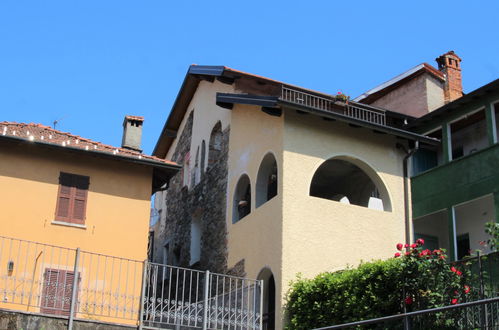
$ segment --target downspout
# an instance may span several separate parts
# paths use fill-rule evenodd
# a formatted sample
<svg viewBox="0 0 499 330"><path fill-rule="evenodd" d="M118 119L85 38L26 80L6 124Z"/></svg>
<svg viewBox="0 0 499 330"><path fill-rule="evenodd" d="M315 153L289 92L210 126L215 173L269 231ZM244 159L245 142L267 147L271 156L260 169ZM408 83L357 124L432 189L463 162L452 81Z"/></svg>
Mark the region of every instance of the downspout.
<svg viewBox="0 0 499 330"><path fill-rule="evenodd" d="M403 165L404 187L404 198L405 220L405 240L407 244L411 243L410 217L410 211L409 206L410 202L409 197L409 184L408 165L408 161L411 156L419 149L419 141L415 141L415 145L413 149L406 150L408 149L403 145L397 142L396 146L398 149L402 149L406 154L403 159Z"/></svg>

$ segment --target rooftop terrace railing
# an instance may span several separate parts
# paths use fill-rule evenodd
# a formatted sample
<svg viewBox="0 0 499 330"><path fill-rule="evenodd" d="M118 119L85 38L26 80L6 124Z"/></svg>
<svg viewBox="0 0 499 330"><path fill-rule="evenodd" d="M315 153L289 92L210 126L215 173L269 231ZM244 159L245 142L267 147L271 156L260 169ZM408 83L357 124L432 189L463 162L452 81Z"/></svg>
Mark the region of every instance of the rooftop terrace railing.
<svg viewBox="0 0 499 330"><path fill-rule="evenodd" d="M324 97L298 90L283 86L281 94L281 99L284 101L311 108L331 112L338 113L358 120L381 125L386 125L386 116L384 111L359 106L346 103L342 106L334 97Z"/></svg>

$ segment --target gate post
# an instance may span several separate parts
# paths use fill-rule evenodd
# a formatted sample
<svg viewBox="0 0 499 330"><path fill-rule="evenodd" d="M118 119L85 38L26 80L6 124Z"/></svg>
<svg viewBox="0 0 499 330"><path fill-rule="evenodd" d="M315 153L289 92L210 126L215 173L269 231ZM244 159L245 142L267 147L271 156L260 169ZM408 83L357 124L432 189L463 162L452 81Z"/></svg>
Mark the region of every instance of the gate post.
<svg viewBox="0 0 499 330"><path fill-rule="evenodd" d="M203 330L207 330L208 328L208 309L209 291L210 273L208 269L205 273L205 277L204 296L204 302L203 321Z"/></svg>
<svg viewBox="0 0 499 330"><path fill-rule="evenodd" d="M146 296L145 298L146 291L147 275L148 265L148 261L146 258L143 263L142 283L141 286L140 304L139 311L139 330L143 330L144 311L144 307Z"/></svg>
<svg viewBox="0 0 499 330"><path fill-rule="evenodd" d="M75 253L74 272L74 278L72 287L71 298L69 318L68 325L68 330L72 330L73 328L73 323L75 311L76 302L77 298L77 293L79 278L78 267L80 255L80 248L77 248Z"/></svg>

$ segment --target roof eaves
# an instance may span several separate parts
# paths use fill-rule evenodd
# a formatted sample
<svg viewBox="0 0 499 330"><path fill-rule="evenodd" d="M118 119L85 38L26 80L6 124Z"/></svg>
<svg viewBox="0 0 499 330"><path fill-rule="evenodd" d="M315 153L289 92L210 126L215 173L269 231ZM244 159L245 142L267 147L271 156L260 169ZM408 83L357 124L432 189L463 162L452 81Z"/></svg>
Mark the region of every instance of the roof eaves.
<svg viewBox="0 0 499 330"><path fill-rule="evenodd" d="M172 162L157 161L152 159L145 158L140 156L136 157L130 157L119 154L113 154L108 152L97 150L89 149L85 149L69 146L64 146L57 144L48 142L44 142L36 140L32 141L25 138L16 136L8 135L0 135L0 139L14 141L29 144L39 145L53 149L60 150L67 150L76 152L80 153L91 154L105 157L110 159L121 160L128 162L159 168L174 170L179 170L181 166Z"/></svg>
<svg viewBox="0 0 499 330"><path fill-rule="evenodd" d="M450 111L457 107L459 107L472 100L475 98L480 97L489 93L493 91L499 91L499 79L497 79L485 85L484 85L465 95L451 102L446 104L439 108L426 114L423 116L416 119L410 126L410 128L418 127L420 125L427 122L437 116L439 116L446 112Z"/></svg>
<svg viewBox="0 0 499 330"><path fill-rule="evenodd" d="M323 110L321 110L290 102L274 97L251 95L239 94L217 93L217 102L240 104L250 104L264 107L281 105L287 107L317 115L323 117L335 119L344 122L368 128L407 139L419 141L433 145L437 145L441 142L437 139L430 138L416 133L392 127L368 122L348 116L339 113Z"/></svg>
<svg viewBox="0 0 499 330"><path fill-rule="evenodd" d="M432 145L436 145L441 144L439 140L415 133L408 131L389 126L381 125L373 123L368 122L348 116L339 113L316 109L300 105L282 100L280 100L279 103L287 107L292 108L313 114L338 120L346 123L360 126L396 136L407 139L412 140L423 142Z"/></svg>

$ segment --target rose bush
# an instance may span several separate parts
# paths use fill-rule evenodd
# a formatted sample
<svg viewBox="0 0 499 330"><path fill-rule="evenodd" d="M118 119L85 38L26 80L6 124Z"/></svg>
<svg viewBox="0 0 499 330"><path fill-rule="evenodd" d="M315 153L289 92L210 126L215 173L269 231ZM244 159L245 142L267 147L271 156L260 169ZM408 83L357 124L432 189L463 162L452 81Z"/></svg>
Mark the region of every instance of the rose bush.
<svg viewBox="0 0 499 330"><path fill-rule="evenodd" d="M431 250L422 248L425 242L421 239L410 245L400 243L396 245L397 251L392 259L363 263L356 268L321 274L313 279L298 279L292 283L287 297L286 310L288 320L286 329L307 329L345 323L396 314L406 311L411 311L462 303L471 289L466 283L468 273L456 266L449 266L444 249ZM450 313L440 313L424 319L425 324L431 328L451 328L457 315Z"/></svg>

